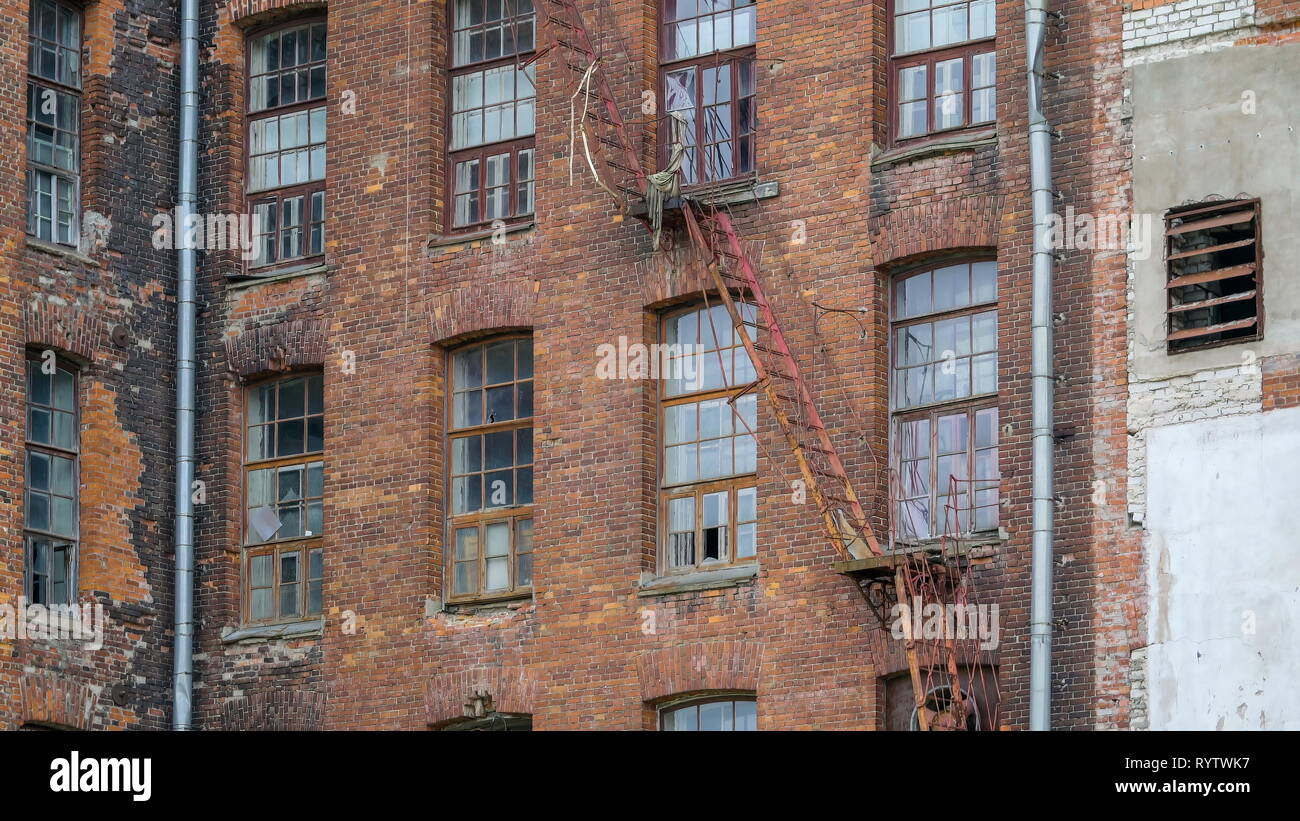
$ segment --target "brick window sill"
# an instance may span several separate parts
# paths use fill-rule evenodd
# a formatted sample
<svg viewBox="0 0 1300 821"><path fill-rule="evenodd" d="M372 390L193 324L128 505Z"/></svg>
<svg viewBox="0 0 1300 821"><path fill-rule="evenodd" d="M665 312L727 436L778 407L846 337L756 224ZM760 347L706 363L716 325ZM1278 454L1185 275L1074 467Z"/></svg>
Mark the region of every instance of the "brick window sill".
<svg viewBox="0 0 1300 821"><path fill-rule="evenodd" d="M455 615L471 615L482 612L518 609L533 602L533 590L529 588L502 595L442 602L435 600L427 600L425 617L430 617L443 612Z"/></svg>
<svg viewBox="0 0 1300 821"><path fill-rule="evenodd" d="M711 570L704 570L674 575L656 576L647 573L643 574L637 596L648 597L742 586L754 580L758 573L758 566L755 562Z"/></svg>
<svg viewBox="0 0 1300 821"><path fill-rule="evenodd" d="M96 260L70 247L53 243L27 236L26 242L27 247L49 254L76 261L84 264L93 265L99 264Z"/></svg>
<svg viewBox="0 0 1300 821"><path fill-rule="evenodd" d="M918 144L905 144L891 149L874 152L871 161L872 171L890 167L897 164L948 153L969 150L988 145L996 145L998 141L996 127L991 127L977 130L965 131L924 141Z"/></svg>
<svg viewBox="0 0 1300 821"><path fill-rule="evenodd" d="M241 274L227 284L227 290L240 290L271 282L277 282L320 274L328 274L332 268L326 263L315 262L273 271L264 275L254 275Z"/></svg>
<svg viewBox="0 0 1300 821"><path fill-rule="evenodd" d="M535 220L529 220L524 222L505 225L500 228L489 228L457 234L441 235L431 235L425 245L425 253L429 256L449 254L463 250L467 246L473 246L483 240L492 238L498 231L503 231L506 236L531 232L536 226Z"/></svg>
<svg viewBox="0 0 1300 821"><path fill-rule="evenodd" d="M237 643L242 644L249 644L267 640L286 639L317 638L323 636L324 618L318 618L288 623L249 626L223 633L222 641L227 644Z"/></svg>

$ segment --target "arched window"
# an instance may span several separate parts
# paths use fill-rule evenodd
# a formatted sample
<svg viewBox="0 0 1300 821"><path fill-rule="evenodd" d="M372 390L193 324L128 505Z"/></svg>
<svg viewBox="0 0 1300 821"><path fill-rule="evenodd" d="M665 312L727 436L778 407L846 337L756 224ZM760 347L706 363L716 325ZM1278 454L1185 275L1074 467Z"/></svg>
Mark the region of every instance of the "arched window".
<svg viewBox="0 0 1300 821"><path fill-rule="evenodd" d="M726 309L717 304L710 308L695 307L669 314L662 320L665 351L660 397L662 447L660 493L662 525L661 568L666 574L754 561L757 543L756 439L757 421L757 395L747 387L757 378L755 370ZM741 304L739 308L754 322L754 308Z"/></svg>
<svg viewBox="0 0 1300 821"><path fill-rule="evenodd" d="M246 179L248 210L254 220L254 256L248 267L255 269L324 256L326 165L326 22L322 17L306 20L299 19L252 34L248 40Z"/></svg>
<svg viewBox="0 0 1300 821"><path fill-rule="evenodd" d="M530 336L499 338L458 349L451 354L449 426L450 473L448 574L451 600L485 600L529 594L532 583L533 490L533 354Z"/></svg>
<svg viewBox="0 0 1300 821"><path fill-rule="evenodd" d="M40 355L32 354L27 363L26 431L26 479L24 517L24 539L26 547L26 595L31 604L60 605L76 603L76 576L79 529L79 419L77 370L46 351Z"/></svg>
<svg viewBox="0 0 1300 821"><path fill-rule="evenodd" d="M892 403L894 435L892 461L895 473L896 539L903 541L927 540L942 535L995 529L998 522L998 349L997 264L991 259L917 270L896 278L893 283Z"/></svg>
<svg viewBox="0 0 1300 821"><path fill-rule="evenodd" d="M753 696L728 695L712 698L700 699L665 707L660 710L660 729L666 731L757 731L757 704Z"/></svg>
<svg viewBox="0 0 1300 821"><path fill-rule="evenodd" d="M249 622L293 621L322 613L324 506L324 404L323 375L305 374L272 380L250 387L246 392L245 504L246 510L244 546L245 619Z"/></svg>

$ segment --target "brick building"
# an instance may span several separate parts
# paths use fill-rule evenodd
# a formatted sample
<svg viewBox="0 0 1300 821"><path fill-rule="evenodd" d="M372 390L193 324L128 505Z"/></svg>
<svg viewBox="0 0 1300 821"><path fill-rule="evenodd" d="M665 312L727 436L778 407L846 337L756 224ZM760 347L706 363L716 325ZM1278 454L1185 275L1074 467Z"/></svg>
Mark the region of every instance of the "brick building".
<svg viewBox="0 0 1300 821"><path fill-rule="evenodd" d="M194 727L202 729L648 729L718 723L762 729L906 728L912 699L907 660L838 565L776 419L759 394L710 276L669 205L662 247L594 181L572 127L574 81L527 0L392 3L223 0L202 3L200 211L207 216L200 276ZM944 530L948 474L970 481L955 505L985 602L998 606L998 643L988 661L998 686L977 694L986 727L1026 728L1029 708L1031 223L1023 4L1000 0L791 3L778 0L579 1L642 168L663 168L676 127L687 195L726 210L761 268L764 288L875 533L893 549L930 545ZM100 651L67 641L0 638L0 715L8 725L165 728L170 722L175 255L154 237L176 194L179 27L167 4L0 0L19 32L38 10L56 22L28 39L55 54L52 71L28 65L26 42L8 40L3 242L4 403L2 596L54 597L53 556L65 561L59 596L103 604L108 622ZM1071 729L1145 727L1157 679L1184 680L1177 660L1150 665L1153 651L1188 634L1150 633L1149 612L1171 601L1138 506L1173 466L1147 458L1146 438L1179 419L1143 404L1147 391L1193 391L1201 376L1142 366L1150 262L1119 247L1088 246L1067 229L1055 267L1056 522L1053 727ZM1168 163L1144 179L1143 134L1195 103L1166 95L1162 68L1241 55L1239 72L1294 52L1295 3L1248 9L1190 1L1166 6L1063 2L1048 39L1045 114L1057 133L1052 177L1062 207L1098 218L1181 208L1258 199L1278 248L1264 291L1292 299L1294 216L1245 155L1235 177L1163 192L1157 180L1190 174ZM1253 384L1204 399L1264 418L1295 405L1296 303L1269 304L1270 329ZM601 365L638 345L702 345L697 379L652 379ZM1261 93L1274 144L1295 147L1295 106ZM1224 381L1242 360L1230 334L1192 369ZM43 88L80 111L79 130L40 120ZM1159 337L1238 317L1166 321L1156 305ZM36 432L30 419L63 414L80 437ZM74 462L69 486L31 468L54 458ZM32 511L47 500L73 518L67 532Z"/></svg>

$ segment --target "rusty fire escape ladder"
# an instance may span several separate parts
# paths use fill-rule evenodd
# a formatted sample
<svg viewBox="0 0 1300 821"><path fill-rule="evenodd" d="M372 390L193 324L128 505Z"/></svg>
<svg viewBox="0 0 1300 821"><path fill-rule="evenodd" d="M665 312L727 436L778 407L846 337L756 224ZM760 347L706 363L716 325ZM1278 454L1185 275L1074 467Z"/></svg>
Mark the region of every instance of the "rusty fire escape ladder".
<svg viewBox="0 0 1300 821"><path fill-rule="evenodd" d="M625 213L630 201L644 197L645 176L637 151L630 139L605 73L598 65L592 70L598 56L574 0L539 0L537 6L541 13L543 29L548 33L550 42L534 59L555 47L562 66L574 76L569 86L579 88L584 78L588 79L587 93L597 104L587 110L582 128L591 135L594 145L592 149L598 164L605 166L609 176L608 185L624 196L620 206Z"/></svg>
<svg viewBox="0 0 1300 821"><path fill-rule="evenodd" d="M773 411L822 518L828 536L843 558L859 559L883 554L811 397L808 387L758 279L757 269L744 248L729 216L722 211L687 200L681 204L690 239L703 258L758 376L758 384ZM752 322L739 309L732 291L739 291L758 314ZM767 334L761 342L756 331Z"/></svg>
<svg viewBox="0 0 1300 821"><path fill-rule="evenodd" d="M814 404L810 392L760 282L756 266L745 249L728 214L715 207L689 198L682 200L682 211L690 241L706 266L754 368L757 381L775 415L823 521L827 536L842 559L882 559L880 567L864 576L853 573L858 591L883 624L891 590L895 602L924 585L939 598L938 584L948 584L955 599L966 600L964 571L948 556L946 531L939 568L926 554L887 556L879 545ZM551 42L535 54L534 61L554 47L573 78L574 97L584 94L583 134L594 138L592 161L604 167L613 188L597 173L597 184L615 196L625 213L630 201L643 197L647 179L574 0L540 0L541 22ZM957 649L951 638L932 648L924 637L907 635L906 650L919 728L931 730L932 718L944 718L948 729L965 727L968 698L962 690ZM945 677L953 708L946 709L937 696L943 690L927 686ZM754 312L752 317L738 306L738 300ZM928 704L932 692L936 693L936 704Z"/></svg>
<svg viewBox="0 0 1300 821"><path fill-rule="evenodd" d="M758 280L757 269L743 247L730 217L714 208L684 200L682 207L690 238L708 266L722 300L756 370L759 385L776 416L833 545L843 559L884 555L814 404L802 374ZM549 42L533 59L554 48L573 77L571 87L581 89L586 80L588 93L598 104L588 112L583 126L594 138L601 163L609 169L613 188L632 200L644 196L645 176L604 72L594 63L599 59L574 0L541 0L538 4ZM744 300L756 308L762 323L746 321L737 306L732 291L740 291ZM768 335L761 343L755 331L763 331ZM626 211L627 199L620 204Z"/></svg>

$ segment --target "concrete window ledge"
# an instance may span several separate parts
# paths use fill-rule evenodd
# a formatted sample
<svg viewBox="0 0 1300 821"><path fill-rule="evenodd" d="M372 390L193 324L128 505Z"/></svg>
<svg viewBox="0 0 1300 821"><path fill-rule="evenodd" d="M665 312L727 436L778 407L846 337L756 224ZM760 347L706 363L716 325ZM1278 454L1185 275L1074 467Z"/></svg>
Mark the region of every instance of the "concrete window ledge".
<svg viewBox="0 0 1300 821"><path fill-rule="evenodd" d="M874 153L871 162L872 170L887 168L895 164L947 153L972 149L987 145L996 145L998 140L995 127L967 132L933 140L917 145L907 145Z"/></svg>
<svg viewBox="0 0 1300 821"><path fill-rule="evenodd" d="M90 265L98 265L97 261L73 248L37 239L27 235L26 240L27 247L46 253Z"/></svg>
<svg viewBox="0 0 1300 821"><path fill-rule="evenodd" d="M703 570L685 574L666 576L657 576L647 573L643 574L637 596L644 597L666 595L670 594L741 586L750 582L757 576L758 570L757 562L711 570Z"/></svg>
<svg viewBox="0 0 1300 821"><path fill-rule="evenodd" d="M779 182L773 181L746 180L738 183L727 183L695 189L684 194L685 197L711 205L718 206L738 205L763 199L773 198L779 196Z"/></svg>
<svg viewBox="0 0 1300 821"><path fill-rule="evenodd" d="M273 639L293 639L323 636L324 619L312 619L296 622L280 624L250 626L222 634L223 643L249 643Z"/></svg>

